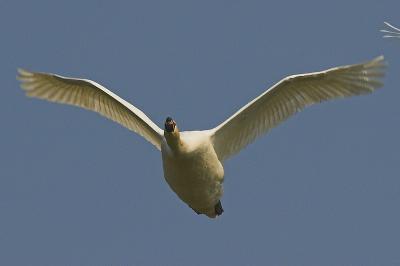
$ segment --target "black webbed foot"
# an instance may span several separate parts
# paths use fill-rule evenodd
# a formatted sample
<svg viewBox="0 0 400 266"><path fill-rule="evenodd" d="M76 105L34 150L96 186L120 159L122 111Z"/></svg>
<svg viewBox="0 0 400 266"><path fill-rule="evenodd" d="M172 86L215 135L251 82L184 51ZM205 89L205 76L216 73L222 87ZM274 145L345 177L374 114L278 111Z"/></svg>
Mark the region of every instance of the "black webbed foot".
<svg viewBox="0 0 400 266"><path fill-rule="evenodd" d="M222 214L224 211L222 207L222 205L220 201L217 201L219 202L215 205L214 209L215 207L215 212L218 216Z"/></svg>

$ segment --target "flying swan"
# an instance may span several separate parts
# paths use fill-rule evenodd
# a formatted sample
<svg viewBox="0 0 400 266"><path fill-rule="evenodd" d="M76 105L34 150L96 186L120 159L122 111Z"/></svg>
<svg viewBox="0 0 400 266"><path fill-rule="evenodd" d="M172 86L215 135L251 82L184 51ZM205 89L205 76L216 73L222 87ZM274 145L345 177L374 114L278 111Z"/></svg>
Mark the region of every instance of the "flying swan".
<svg viewBox="0 0 400 266"><path fill-rule="evenodd" d="M165 180L178 197L198 214L204 214L211 218L221 215L224 211L220 202L223 192L224 173L223 162L238 152L257 138L305 107L313 104L332 99L371 93L383 85L382 81L385 65L383 55L368 62L332 68L324 71L288 76L280 81L240 109L225 121L213 129L198 131L179 131L177 124L170 116L166 118L163 130L154 123L140 110L96 82L86 79L69 78L54 74L34 72L19 69L18 78L21 82L21 86L28 96L55 102L78 106L98 113L141 135L161 152Z"/></svg>

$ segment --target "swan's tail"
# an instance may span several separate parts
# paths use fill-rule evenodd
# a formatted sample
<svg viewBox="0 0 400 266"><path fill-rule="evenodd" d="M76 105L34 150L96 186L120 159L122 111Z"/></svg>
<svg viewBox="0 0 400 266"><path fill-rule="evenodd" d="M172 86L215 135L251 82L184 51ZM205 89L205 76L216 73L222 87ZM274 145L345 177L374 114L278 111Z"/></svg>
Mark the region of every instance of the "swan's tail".
<svg viewBox="0 0 400 266"><path fill-rule="evenodd" d="M191 207L197 214L203 214L209 217L210 218L215 218L218 216L222 215L222 214L224 211L222 207L221 201L218 201L218 202L214 207L206 209L201 210L197 210Z"/></svg>

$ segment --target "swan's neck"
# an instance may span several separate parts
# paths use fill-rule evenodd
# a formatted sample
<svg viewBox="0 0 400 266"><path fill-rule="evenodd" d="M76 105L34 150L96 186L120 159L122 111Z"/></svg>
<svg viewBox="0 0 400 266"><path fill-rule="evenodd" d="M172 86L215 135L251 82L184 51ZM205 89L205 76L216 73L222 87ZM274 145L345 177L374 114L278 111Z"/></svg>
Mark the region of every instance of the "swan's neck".
<svg viewBox="0 0 400 266"><path fill-rule="evenodd" d="M168 145L171 150L178 152L182 150L183 148L183 144L180 137L180 133L176 127L174 132L168 132L164 131L164 136Z"/></svg>

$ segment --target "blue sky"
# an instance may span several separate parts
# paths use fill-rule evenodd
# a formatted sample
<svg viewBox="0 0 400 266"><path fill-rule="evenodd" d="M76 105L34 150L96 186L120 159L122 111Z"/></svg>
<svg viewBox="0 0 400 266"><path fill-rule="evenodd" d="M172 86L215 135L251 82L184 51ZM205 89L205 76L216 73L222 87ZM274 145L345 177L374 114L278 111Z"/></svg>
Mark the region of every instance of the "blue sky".
<svg viewBox="0 0 400 266"><path fill-rule="evenodd" d="M338 265L400 265L400 260L400 144L399 101L400 41L383 39L379 31L386 20L400 27L400 1L170 1L0 1L1 134L0 145L0 265ZM384 54L389 64L384 88L371 95L326 103L306 109L248 147L225 164L225 194L222 201L226 213L214 221L197 215L177 198L164 182L159 152L140 137L99 115L76 108L25 98L15 78L17 67L95 80L140 108L160 126L168 115L174 117L182 130L207 129L217 125L250 100L287 75L321 70L334 66L361 62Z"/></svg>

